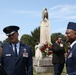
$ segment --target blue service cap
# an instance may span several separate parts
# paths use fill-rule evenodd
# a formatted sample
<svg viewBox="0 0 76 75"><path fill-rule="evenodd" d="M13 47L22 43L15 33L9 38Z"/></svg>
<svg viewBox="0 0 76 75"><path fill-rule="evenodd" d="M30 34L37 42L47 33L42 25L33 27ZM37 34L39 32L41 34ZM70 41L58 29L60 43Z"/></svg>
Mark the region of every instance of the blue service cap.
<svg viewBox="0 0 76 75"><path fill-rule="evenodd" d="M76 23L72 22L69 22L67 28L67 29L71 29L76 31Z"/></svg>
<svg viewBox="0 0 76 75"><path fill-rule="evenodd" d="M11 35L16 32L20 29L18 26L8 26L4 28L3 31L7 36L10 35Z"/></svg>

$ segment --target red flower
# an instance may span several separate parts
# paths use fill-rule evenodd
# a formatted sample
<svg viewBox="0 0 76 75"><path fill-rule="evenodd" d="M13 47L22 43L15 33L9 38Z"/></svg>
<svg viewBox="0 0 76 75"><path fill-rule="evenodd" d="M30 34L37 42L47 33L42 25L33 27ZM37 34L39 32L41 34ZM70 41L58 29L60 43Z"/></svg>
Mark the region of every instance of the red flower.
<svg viewBox="0 0 76 75"><path fill-rule="evenodd" d="M49 50L48 55L52 54L52 51L50 51Z"/></svg>
<svg viewBox="0 0 76 75"><path fill-rule="evenodd" d="M49 47L47 46L49 45L45 44L41 47L41 51L44 52L45 52L45 49Z"/></svg>
<svg viewBox="0 0 76 75"><path fill-rule="evenodd" d="M42 46L41 51L44 52L45 50L44 46L43 48Z"/></svg>
<svg viewBox="0 0 76 75"><path fill-rule="evenodd" d="M43 44L38 48L40 48L41 52L45 53L47 55L53 54L52 53L51 49L52 51L52 45L49 43L45 43L47 44Z"/></svg>
<svg viewBox="0 0 76 75"><path fill-rule="evenodd" d="M53 47L51 44L49 48L51 51Z"/></svg>

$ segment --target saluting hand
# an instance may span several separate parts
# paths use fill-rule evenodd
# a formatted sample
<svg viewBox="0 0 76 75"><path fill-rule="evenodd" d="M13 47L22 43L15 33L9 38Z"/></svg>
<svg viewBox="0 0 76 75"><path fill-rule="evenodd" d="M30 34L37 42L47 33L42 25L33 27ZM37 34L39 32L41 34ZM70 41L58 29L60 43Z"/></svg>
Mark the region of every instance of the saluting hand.
<svg viewBox="0 0 76 75"><path fill-rule="evenodd" d="M63 45L64 44L60 43L60 47L63 47Z"/></svg>

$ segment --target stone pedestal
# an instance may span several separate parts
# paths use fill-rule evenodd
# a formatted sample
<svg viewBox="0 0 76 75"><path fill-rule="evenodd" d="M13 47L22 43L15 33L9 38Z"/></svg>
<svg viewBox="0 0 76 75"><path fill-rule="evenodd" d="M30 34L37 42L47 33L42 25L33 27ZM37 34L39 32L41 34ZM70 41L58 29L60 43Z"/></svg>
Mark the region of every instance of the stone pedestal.
<svg viewBox="0 0 76 75"><path fill-rule="evenodd" d="M37 72L49 72L54 69L53 68L52 59L50 57L46 57L44 58L40 58L42 59L37 58L33 58L33 64L34 68L36 71Z"/></svg>
<svg viewBox="0 0 76 75"><path fill-rule="evenodd" d="M53 71L53 67L52 66L50 67L40 67L34 66L35 71L39 73L45 72L49 72L50 73L52 69L52 73Z"/></svg>

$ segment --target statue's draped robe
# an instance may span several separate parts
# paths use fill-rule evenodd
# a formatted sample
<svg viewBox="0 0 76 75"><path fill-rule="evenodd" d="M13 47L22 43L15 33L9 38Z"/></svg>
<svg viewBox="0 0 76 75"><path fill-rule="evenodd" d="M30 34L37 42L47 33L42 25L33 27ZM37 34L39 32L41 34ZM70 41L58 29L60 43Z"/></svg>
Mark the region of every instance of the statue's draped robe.
<svg viewBox="0 0 76 75"><path fill-rule="evenodd" d="M45 42L50 43L51 42L50 33L50 23L48 19L46 22L42 21L40 27L40 43L47 43Z"/></svg>

